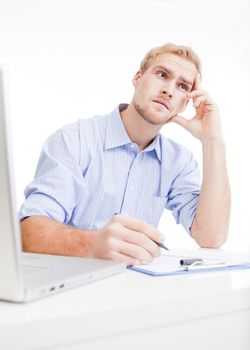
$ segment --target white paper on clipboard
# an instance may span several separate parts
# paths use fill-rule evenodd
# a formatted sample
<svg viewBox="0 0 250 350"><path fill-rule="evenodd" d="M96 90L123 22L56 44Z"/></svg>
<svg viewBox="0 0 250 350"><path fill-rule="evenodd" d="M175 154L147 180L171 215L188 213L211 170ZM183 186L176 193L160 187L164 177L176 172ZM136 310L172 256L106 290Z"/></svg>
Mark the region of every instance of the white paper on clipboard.
<svg viewBox="0 0 250 350"><path fill-rule="evenodd" d="M164 252L159 258L154 259L152 263L148 264L136 265L130 267L130 269L140 272L155 276L173 275L184 274L188 272L204 272L215 271L230 270L243 269L250 268L250 257L245 260L241 260L244 258L235 255L226 253L221 251L208 249L201 249L196 251L192 250L172 250L168 252ZM202 259L202 263L193 264L189 266L183 266L180 264L180 260L185 258Z"/></svg>

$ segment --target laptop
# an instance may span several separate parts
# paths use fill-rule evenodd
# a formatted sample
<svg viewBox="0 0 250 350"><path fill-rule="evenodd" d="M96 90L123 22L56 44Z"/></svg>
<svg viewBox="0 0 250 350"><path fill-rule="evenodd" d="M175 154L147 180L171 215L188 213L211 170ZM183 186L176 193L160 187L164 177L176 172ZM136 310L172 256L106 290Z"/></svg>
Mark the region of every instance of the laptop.
<svg viewBox="0 0 250 350"><path fill-rule="evenodd" d="M1 226L0 233L0 299L15 302L27 302L79 286L125 271L127 264L108 260L68 257L43 254L23 253L22 248L15 193L11 147L11 139L6 87L6 71L0 68L0 222Z"/></svg>

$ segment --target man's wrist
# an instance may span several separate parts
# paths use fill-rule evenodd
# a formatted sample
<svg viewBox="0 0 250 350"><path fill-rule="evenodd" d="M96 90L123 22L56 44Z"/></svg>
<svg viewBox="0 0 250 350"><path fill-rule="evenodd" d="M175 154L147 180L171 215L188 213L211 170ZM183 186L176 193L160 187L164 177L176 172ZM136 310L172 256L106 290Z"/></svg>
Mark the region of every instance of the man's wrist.
<svg viewBox="0 0 250 350"><path fill-rule="evenodd" d="M205 138L201 140L202 146L205 147L225 147L225 143L224 139L222 135L221 135L219 136L218 136L210 138Z"/></svg>
<svg viewBox="0 0 250 350"><path fill-rule="evenodd" d="M94 250L95 243L94 243L96 239L96 235L97 231L93 230L80 230L80 245L82 253L82 256L90 258L94 258L95 257Z"/></svg>

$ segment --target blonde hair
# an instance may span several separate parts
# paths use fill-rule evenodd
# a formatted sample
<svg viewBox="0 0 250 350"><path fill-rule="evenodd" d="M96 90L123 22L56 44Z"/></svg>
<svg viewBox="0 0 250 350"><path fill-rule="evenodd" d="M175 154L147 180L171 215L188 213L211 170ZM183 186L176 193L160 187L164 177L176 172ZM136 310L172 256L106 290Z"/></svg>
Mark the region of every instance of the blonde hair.
<svg viewBox="0 0 250 350"><path fill-rule="evenodd" d="M147 52L140 65L140 71L145 72L148 68L150 66L151 62L157 55L165 53L171 53L179 56L193 63L196 67L199 73L201 73L201 63L200 59L196 53L195 53L191 47L181 45L177 45L172 43L167 43L163 45L158 47L153 48Z"/></svg>

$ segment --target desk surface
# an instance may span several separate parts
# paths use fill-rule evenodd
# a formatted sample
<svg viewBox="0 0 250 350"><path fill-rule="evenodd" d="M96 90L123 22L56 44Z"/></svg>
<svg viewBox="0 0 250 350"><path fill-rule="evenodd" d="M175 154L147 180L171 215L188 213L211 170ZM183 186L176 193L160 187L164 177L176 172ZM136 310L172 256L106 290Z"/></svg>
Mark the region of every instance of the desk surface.
<svg viewBox="0 0 250 350"><path fill-rule="evenodd" d="M6 344L5 349L15 349L15 344L21 344L18 349L34 349L39 335L39 348L46 349L55 344L67 344L80 338L82 342L103 337L108 337L117 334L139 331L164 327L200 319L213 317L220 315L250 310L250 270L213 272L183 276L172 276L154 277L128 270L126 272L68 291L27 304L16 304L5 302L0 302L0 344ZM41 328L46 336L41 337Z"/></svg>

